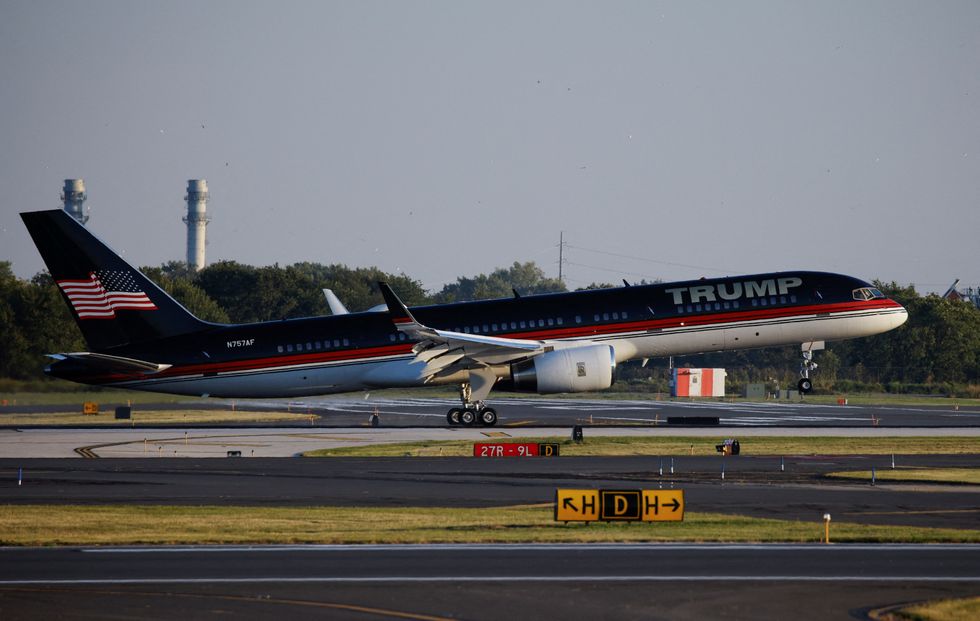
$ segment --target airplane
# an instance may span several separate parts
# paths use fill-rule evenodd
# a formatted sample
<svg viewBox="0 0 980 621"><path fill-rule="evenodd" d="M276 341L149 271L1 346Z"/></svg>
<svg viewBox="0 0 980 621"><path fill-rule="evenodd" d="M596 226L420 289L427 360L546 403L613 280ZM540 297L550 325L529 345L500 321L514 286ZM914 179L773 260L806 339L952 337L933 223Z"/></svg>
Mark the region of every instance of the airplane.
<svg viewBox="0 0 980 621"><path fill-rule="evenodd" d="M792 271L476 301L408 308L386 283L378 282L386 309L246 324L220 324L201 321L61 209L20 213L21 217L79 327L90 351L49 354L56 360L45 368L47 375L85 384L194 396L232 398L287 398L397 387L455 384L462 404L446 413L449 425L494 425L499 417L485 401L494 387L544 394L603 390L611 386L617 364L656 357L800 344L802 352L800 393L812 390L813 353L829 341L869 336L895 329L907 320L907 310L867 282L846 275L809 271Z"/></svg>

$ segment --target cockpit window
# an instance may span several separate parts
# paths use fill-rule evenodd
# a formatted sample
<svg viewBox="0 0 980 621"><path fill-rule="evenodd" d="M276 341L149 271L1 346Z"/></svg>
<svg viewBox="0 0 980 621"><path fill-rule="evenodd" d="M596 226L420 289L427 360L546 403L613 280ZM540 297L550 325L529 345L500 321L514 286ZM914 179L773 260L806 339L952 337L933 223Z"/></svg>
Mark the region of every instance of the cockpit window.
<svg viewBox="0 0 980 621"><path fill-rule="evenodd" d="M883 299L886 297L878 288L859 288L852 291L853 300L864 301L878 299Z"/></svg>

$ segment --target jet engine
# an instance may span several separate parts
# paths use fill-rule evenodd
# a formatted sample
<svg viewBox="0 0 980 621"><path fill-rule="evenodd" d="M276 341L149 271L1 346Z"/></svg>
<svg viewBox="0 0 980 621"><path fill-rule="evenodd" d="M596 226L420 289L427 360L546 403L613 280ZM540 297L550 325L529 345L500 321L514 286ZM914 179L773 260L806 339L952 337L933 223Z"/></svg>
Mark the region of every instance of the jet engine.
<svg viewBox="0 0 980 621"><path fill-rule="evenodd" d="M608 345L592 345L579 347L555 350L518 363L511 364L512 390L534 392L542 394L552 393L593 391L605 389L611 386L616 363L614 349Z"/></svg>

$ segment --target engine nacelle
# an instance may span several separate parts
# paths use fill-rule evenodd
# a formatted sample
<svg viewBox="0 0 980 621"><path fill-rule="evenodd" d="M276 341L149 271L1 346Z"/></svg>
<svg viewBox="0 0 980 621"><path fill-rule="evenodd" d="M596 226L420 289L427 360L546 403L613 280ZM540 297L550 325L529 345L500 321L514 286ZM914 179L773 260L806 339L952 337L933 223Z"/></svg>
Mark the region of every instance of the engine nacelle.
<svg viewBox="0 0 980 621"><path fill-rule="evenodd" d="M605 389L611 386L616 363L614 349L608 345L593 345L587 346L555 350L522 362L510 365L513 390L535 392L542 394L552 393L592 391Z"/></svg>

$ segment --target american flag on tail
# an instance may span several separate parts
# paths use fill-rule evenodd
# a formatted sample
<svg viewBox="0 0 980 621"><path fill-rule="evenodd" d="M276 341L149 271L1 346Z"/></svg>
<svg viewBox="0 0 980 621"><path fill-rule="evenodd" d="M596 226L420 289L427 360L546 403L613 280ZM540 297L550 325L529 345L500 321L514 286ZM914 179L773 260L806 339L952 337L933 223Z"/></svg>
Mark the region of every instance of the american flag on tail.
<svg viewBox="0 0 980 621"><path fill-rule="evenodd" d="M88 280L60 280L56 282L68 298L80 319L111 319L116 317L115 310L158 310L155 305L137 283L130 271L99 270L89 274Z"/></svg>

